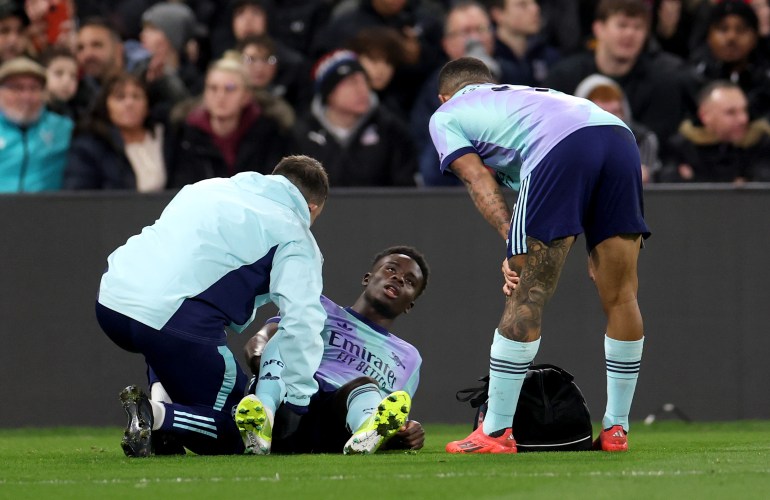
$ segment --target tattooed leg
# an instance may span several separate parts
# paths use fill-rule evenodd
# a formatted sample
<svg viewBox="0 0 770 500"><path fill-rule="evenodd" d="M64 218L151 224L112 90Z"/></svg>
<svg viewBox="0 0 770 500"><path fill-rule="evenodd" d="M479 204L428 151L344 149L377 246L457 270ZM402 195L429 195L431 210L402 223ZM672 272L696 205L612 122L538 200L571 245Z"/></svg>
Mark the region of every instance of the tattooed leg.
<svg viewBox="0 0 770 500"><path fill-rule="evenodd" d="M506 299L505 310L498 326L499 333L507 338L520 342L531 342L537 340L540 336L543 308L554 293L567 256L575 240L574 236L558 239L546 244L532 237L527 238L528 254L512 257L511 266L520 276L519 284L512 295Z"/></svg>

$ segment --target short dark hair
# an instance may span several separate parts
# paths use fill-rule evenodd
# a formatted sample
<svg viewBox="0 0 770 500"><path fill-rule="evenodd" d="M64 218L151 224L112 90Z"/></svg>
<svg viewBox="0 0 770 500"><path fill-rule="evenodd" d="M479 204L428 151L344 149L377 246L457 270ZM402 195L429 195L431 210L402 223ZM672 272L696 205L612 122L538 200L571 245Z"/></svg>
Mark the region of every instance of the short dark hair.
<svg viewBox="0 0 770 500"><path fill-rule="evenodd" d="M252 6L261 10L268 20L270 20L275 6L272 0L232 0L230 3L230 7L233 15L241 9L247 6Z"/></svg>
<svg viewBox="0 0 770 500"><path fill-rule="evenodd" d="M384 257L395 254L400 254L408 256L416 262L422 272L423 278L423 284L417 295L419 297L427 287L429 278L430 270L424 255L414 247L405 245L399 245L386 248L375 255L372 261L372 267Z"/></svg>
<svg viewBox="0 0 770 500"><path fill-rule="evenodd" d="M23 4L24 2L16 0L0 0L0 20L2 20L13 17L18 17L21 21L23 26L27 26L31 23L26 13Z"/></svg>
<svg viewBox="0 0 770 500"><path fill-rule="evenodd" d="M256 35L250 35L237 42L235 49L239 52L242 52L249 46L253 45L267 50L269 54L274 56L276 51L276 45L274 40L267 34L260 34Z"/></svg>
<svg viewBox="0 0 770 500"><path fill-rule="evenodd" d="M714 91L721 89L737 89L743 91L739 84L733 82L728 80L718 79L710 82L699 91L696 96L696 103L699 107L710 98Z"/></svg>
<svg viewBox="0 0 770 500"><path fill-rule="evenodd" d="M280 175L285 177L298 188L307 202L320 205L324 203L328 195L329 188L329 184L327 172L319 161L308 156L302 155L292 155L285 157L277 164L272 173L274 175Z"/></svg>
<svg viewBox="0 0 770 500"><path fill-rule="evenodd" d="M439 75L439 94L444 95L452 95L459 90L467 85L481 83L490 83L495 81L486 64L477 58L465 56L446 63L442 68Z"/></svg>
<svg viewBox="0 0 770 500"><path fill-rule="evenodd" d="M644 0L600 0L597 6L595 20L604 22L613 15L620 14L634 18L643 18L649 25L652 15L649 4Z"/></svg>
<svg viewBox="0 0 770 500"><path fill-rule="evenodd" d="M367 56L372 59L383 59L388 63L395 67L405 63L404 49L401 35L396 29L389 26L372 26L360 30L353 38L349 40L346 46L351 50L359 55Z"/></svg>
<svg viewBox="0 0 770 500"><path fill-rule="evenodd" d="M68 58L77 61L76 56L68 47L59 45L55 45L47 48L43 51L39 58L41 64L47 67L54 59L61 58Z"/></svg>
<svg viewBox="0 0 770 500"><path fill-rule="evenodd" d="M83 29L89 27L105 29L116 42L122 42L122 36L120 31L114 24L104 17L96 16L91 16L80 22L77 31L79 32Z"/></svg>

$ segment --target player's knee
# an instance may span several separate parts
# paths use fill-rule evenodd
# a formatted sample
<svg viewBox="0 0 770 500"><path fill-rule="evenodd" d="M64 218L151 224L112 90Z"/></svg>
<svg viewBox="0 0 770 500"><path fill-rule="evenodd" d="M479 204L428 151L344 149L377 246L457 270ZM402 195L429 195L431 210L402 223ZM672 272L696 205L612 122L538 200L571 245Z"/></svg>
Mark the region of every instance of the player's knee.
<svg viewBox="0 0 770 500"><path fill-rule="evenodd" d="M344 385L341 389L351 390L368 384L372 384L377 385L376 381L370 377L363 376L352 380Z"/></svg>
<svg viewBox="0 0 770 500"><path fill-rule="evenodd" d="M623 286L621 287L615 287L610 289L600 290L600 296L604 307L606 308L626 304L630 302L637 302L637 297L636 288L632 286Z"/></svg>

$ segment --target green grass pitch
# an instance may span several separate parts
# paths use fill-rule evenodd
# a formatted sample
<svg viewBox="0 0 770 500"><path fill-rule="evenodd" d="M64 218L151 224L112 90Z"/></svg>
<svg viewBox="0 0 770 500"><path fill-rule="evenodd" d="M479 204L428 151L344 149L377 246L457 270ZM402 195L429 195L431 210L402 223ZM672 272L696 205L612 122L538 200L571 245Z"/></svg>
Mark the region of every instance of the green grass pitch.
<svg viewBox="0 0 770 500"><path fill-rule="evenodd" d="M592 452L552 453L532 453L504 456L454 456L443 452L445 442L466 436L469 426L426 425L426 447L418 453L391 452L367 456L317 455L290 456L156 457L145 459L127 459L119 447L122 428L0 429L0 498L87 498L242 499L434 499L579 498L701 499L705 498L770 499L770 420L721 423L690 423L663 421L648 426L635 422L630 437L631 452L623 454Z"/></svg>

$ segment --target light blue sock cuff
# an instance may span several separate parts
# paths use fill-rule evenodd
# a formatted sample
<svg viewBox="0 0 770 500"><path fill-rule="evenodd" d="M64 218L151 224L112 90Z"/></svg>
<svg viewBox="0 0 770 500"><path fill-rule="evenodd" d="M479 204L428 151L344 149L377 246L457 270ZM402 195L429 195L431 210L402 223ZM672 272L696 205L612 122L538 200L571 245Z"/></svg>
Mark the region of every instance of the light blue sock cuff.
<svg viewBox="0 0 770 500"><path fill-rule="evenodd" d="M641 361L643 348L644 338L637 341L620 341L610 338L605 335L605 340L604 344L607 373L608 377L619 379L634 379L638 377Z"/></svg>
<svg viewBox="0 0 770 500"><path fill-rule="evenodd" d="M540 343L540 338L532 342L520 342L506 338L499 333L498 329L495 329L491 350L492 355L497 354L508 359L525 359L531 362L534 358L538 351Z"/></svg>
<svg viewBox="0 0 770 500"><path fill-rule="evenodd" d="M619 361L640 361L642 357L644 338L636 341L621 341L612 339L605 335L604 346L606 358Z"/></svg>

